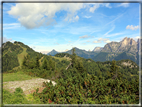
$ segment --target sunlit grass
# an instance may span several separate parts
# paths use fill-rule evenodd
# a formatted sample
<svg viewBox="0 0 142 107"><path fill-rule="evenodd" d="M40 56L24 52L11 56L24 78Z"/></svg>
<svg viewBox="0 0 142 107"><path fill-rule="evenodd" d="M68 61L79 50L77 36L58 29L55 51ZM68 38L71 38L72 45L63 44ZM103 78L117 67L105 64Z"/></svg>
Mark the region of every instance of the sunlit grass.
<svg viewBox="0 0 142 107"><path fill-rule="evenodd" d="M18 55L18 60L21 68L22 65L22 62L24 58L24 56L28 55L27 54L26 50L28 49L21 47L23 48L23 52L19 54Z"/></svg>
<svg viewBox="0 0 142 107"><path fill-rule="evenodd" d="M61 57L63 58L53 56L54 58L59 60L60 61L65 60L70 61L70 58L66 57Z"/></svg>
<svg viewBox="0 0 142 107"><path fill-rule="evenodd" d="M20 72L14 73L3 73L3 82L14 81L18 81L29 80L37 77L32 77L28 75L25 74L25 73L18 71Z"/></svg>

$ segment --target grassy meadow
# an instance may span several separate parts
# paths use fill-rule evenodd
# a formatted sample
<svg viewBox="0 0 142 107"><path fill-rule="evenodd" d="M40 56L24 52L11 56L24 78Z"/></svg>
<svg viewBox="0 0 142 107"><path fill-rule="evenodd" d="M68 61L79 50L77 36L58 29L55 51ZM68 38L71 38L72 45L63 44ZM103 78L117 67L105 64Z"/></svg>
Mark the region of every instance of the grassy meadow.
<svg viewBox="0 0 142 107"><path fill-rule="evenodd" d="M14 81L18 81L29 80L37 77L32 77L28 75L24 74L26 73L21 72L17 72L15 73L3 73L3 82Z"/></svg>

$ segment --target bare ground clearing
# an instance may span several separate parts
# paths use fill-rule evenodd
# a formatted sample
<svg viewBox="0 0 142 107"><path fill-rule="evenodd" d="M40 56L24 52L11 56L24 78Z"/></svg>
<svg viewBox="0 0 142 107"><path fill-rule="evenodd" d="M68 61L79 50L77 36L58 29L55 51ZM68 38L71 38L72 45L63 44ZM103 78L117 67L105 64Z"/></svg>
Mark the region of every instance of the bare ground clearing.
<svg viewBox="0 0 142 107"><path fill-rule="evenodd" d="M3 88L11 92L14 92L16 88L21 87L23 91L25 94L25 95L35 92L36 88L39 88L39 91L37 92L42 92L42 90L46 87L43 87L43 82L49 82L51 81L47 79L37 78L35 79L20 81L15 81L3 82ZM56 84L53 80L52 83L54 86Z"/></svg>

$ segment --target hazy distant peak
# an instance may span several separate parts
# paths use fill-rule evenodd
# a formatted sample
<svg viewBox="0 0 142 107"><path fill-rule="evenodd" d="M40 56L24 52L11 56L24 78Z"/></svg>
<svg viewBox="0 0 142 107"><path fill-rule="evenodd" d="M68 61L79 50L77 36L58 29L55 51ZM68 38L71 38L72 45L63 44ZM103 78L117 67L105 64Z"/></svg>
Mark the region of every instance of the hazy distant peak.
<svg viewBox="0 0 142 107"><path fill-rule="evenodd" d="M93 51L101 51L102 47L95 47Z"/></svg>

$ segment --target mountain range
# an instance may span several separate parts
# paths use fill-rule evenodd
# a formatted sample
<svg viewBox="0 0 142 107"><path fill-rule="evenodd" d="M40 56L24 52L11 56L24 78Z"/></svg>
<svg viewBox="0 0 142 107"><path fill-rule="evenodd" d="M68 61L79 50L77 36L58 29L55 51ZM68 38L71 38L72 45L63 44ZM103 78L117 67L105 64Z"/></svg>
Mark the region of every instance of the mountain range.
<svg viewBox="0 0 142 107"><path fill-rule="evenodd" d="M36 52L31 48L27 45L26 45L21 42L16 41L13 43L12 43L8 41L8 42L2 44L2 56L3 62L2 64L3 72L5 72L9 70L16 70L22 67L22 63L25 56L28 55L30 56L31 61L36 59L37 55L39 58L39 60L40 66L44 60L45 59L49 60L50 59L51 59L56 62L56 66L57 68L64 67L64 68L67 67L70 62L70 58L71 58L70 54L72 54L72 50L70 50L66 52L62 53L59 53L56 51L54 49L52 54L57 54L54 56L47 55L37 52ZM133 42L136 44L130 44L132 47L132 49L130 45L130 49L129 49L125 51L119 52L121 53L115 52L107 52L107 51L106 47L109 46L109 50L112 46L113 48L112 43L108 44L106 44L106 46L100 50L96 49L98 51L87 51L79 49L75 47L75 52L78 56L79 60L81 58L85 64L90 61L96 63L93 61L102 61L101 63L103 63L103 61L109 61L114 60L112 59L118 60L125 59L129 59L138 63L138 54L139 56L138 51L135 52L131 51L136 49L134 49L133 48L135 47L137 50L140 42ZM105 49L105 52L102 51ZM101 62L97 62L98 64ZM126 37L125 39L127 39ZM129 41L128 43L129 45ZM137 54L135 54L136 52ZM94 66L93 64L92 66ZM88 69L87 67L86 69ZM68 63L65 63L66 62Z"/></svg>
<svg viewBox="0 0 142 107"><path fill-rule="evenodd" d="M103 47L95 47L93 51L87 51L80 49L76 47L75 48L75 53L79 56L87 59L90 58L94 60L95 61L110 61L114 60L129 59L137 63L138 65L139 63L139 51L140 39L138 39L137 43L134 39L125 37L122 41L118 42L112 42L108 43ZM55 50L50 51L47 55L51 55L53 56L58 53L60 53ZM61 53L67 53L72 54L72 49L71 50L64 52Z"/></svg>

